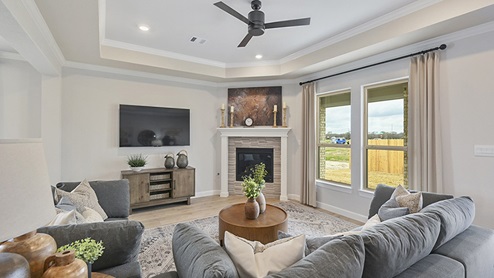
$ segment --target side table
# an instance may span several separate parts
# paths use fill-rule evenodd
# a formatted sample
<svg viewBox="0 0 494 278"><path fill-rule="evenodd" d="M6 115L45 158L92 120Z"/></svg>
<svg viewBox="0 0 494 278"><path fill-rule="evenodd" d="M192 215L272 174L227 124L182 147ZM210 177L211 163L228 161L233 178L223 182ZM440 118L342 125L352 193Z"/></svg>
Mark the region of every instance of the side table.
<svg viewBox="0 0 494 278"><path fill-rule="evenodd" d="M287 232L288 216L284 210L276 206L268 204L266 206L266 211L254 220L249 220L245 218L244 203L240 203L222 209L219 214L219 235L220 245L223 246L224 232L228 231L233 234L246 239L260 242L264 244L278 240L278 230Z"/></svg>

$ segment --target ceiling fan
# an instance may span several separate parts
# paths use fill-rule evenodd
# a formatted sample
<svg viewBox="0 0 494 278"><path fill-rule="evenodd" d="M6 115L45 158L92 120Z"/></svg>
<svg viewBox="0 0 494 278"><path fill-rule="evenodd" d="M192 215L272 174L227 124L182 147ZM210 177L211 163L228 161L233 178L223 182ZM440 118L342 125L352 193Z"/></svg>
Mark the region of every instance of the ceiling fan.
<svg viewBox="0 0 494 278"><path fill-rule="evenodd" d="M310 18L302 18L298 19L281 21L266 23L264 22L265 18L264 13L260 11L261 5L261 1L257 0L252 0L251 5L253 11L249 12L248 18L239 13L232 8L221 1L213 4L214 5L238 19L247 24L248 24L248 33L240 43L237 47L245 47L250 40L254 36L259 36L264 34L264 30L267 29L308 25L310 24Z"/></svg>

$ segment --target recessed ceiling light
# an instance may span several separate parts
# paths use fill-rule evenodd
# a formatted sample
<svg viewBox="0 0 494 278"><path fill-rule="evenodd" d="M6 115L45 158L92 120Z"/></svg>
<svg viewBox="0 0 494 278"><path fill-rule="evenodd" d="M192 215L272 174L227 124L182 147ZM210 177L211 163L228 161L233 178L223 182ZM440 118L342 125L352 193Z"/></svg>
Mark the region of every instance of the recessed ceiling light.
<svg viewBox="0 0 494 278"><path fill-rule="evenodd" d="M257 59L262 59L263 56L260 54L258 54L254 57Z"/></svg>
<svg viewBox="0 0 494 278"><path fill-rule="evenodd" d="M146 25L142 24L137 27L142 31L149 31L149 29L150 29L148 25Z"/></svg>

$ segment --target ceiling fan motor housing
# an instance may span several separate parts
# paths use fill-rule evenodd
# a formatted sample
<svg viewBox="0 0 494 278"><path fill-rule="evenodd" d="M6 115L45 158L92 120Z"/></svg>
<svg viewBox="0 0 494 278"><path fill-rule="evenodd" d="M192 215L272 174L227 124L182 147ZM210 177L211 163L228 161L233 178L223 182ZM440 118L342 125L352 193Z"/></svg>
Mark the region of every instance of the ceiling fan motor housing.
<svg viewBox="0 0 494 278"><path fill-rule="evenodd" d="M249 34L253 36L259 36L263 34L264 34L264 30L265 28L264 24L265 16L263 12L259 10L255 10L250 12L249 11L248 17L249 21L250 21L248 29Z"/></svg>

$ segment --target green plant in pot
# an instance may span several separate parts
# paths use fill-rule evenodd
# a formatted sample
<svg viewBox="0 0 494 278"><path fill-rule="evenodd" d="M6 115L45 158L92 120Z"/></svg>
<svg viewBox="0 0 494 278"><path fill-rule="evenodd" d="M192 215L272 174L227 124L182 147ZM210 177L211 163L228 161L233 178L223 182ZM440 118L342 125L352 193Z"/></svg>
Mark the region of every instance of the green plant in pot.
<svg viewBox="0 0 494 278"><path fill-rule="evenodd" d="M133 171L140 171L147 163L147 157L146 157L141 154L132 154L134 155L129 155L127 158L127 162L130 167Z"/></svg>
<svg viewBox="0 0 494 278"><path fill-rule="evenodd" d="M78 240L66 245L62 246L58 248L57 252L63 252L69 250L75 250L75 257L82 260L87 263L88 269L88 277L91 277L91 271L92 265L103 253L104 247L102 241L97 242L89 237L84 239Z"/></svg>
<svg viewBox="0 0 494 278"><path fill-rule="evenodd" d="M260 210L259 204L255 199L259 196L260 192L259 186L251 176L245 176L242 183L243 191L245 195L248 199L245 205L245 214L247 219L251 219L251 220L255 219L259 216Z"/></svg>
<svg viewBox="0 0 494 278"><path fill-rule="evenodd" d="M261 162L261 163L257 164L252 168L251 169L251 173L250 175L259 188L258 187L259 192L260 192L258 197L257 198L257 202L259 203L260 209L260 213L264 213L266 209L266 202L265 197L262 191L265 187L265 182L264 178L268 173L265 168L265 164Z"/></svg>

